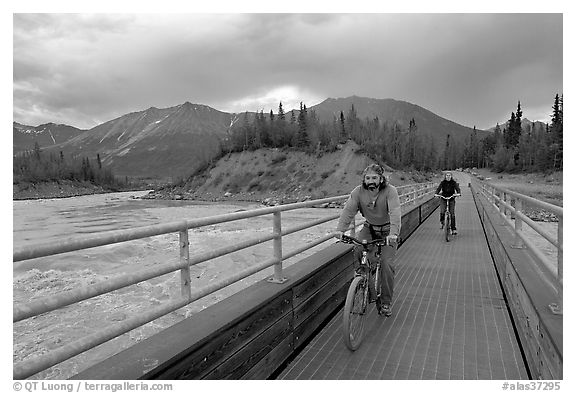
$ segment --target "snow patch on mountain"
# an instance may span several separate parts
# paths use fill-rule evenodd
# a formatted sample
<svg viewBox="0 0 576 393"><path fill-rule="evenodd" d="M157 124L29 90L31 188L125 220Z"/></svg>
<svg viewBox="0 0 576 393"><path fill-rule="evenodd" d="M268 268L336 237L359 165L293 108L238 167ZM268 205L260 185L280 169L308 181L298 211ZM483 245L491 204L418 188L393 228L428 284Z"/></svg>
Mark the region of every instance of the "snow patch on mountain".
<svg viewBox="0 0 576 393"><path fill-rule="evenodd" d="M53 135L49 129L48 132L54 144L56 144L56 141Z"/></svg>

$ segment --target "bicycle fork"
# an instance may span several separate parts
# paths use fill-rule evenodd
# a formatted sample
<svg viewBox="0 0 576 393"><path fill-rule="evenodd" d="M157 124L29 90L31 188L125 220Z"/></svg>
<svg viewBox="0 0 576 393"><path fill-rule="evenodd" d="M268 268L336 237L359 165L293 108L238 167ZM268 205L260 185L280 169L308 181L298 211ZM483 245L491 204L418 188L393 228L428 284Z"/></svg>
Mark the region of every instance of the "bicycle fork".
<svg viewBox="0 0 576 393"><path fill-rule="evenodd" d="M362 271L361 275L364 281L364 287L362 301L362 311L361 309L362 315L366 311L369 301L369 294L370 290L369 285L370 285L369 274L370 274L369 270L369 266L367 258L367 250L362 252L361 264L360 268Z"/></svg>

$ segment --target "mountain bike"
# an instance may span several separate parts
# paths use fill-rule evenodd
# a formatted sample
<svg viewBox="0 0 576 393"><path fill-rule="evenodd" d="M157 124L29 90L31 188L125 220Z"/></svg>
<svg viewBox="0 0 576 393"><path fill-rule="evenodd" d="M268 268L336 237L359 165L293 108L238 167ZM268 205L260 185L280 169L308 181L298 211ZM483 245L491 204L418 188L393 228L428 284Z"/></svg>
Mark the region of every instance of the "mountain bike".
<svg viewBox="0 0 576 393"><path fill-rule="evenodd" d="M345 345L353 351L359 347L364 336L364 330L365 320L367 313L368 304L373 301L379 303L380 297L380 273L381 265L382 247L396 245L393 241L388 242L387 239L377 239L370 241L364 240L362 241L350 236L342 235L341 242L349 244L355 244L362 247L362 253L359 266L356 271L347 293L343 314L343 332ZM373 246L377 247L376 258L376 262L372 263L368 257L368 253ZM369 299L369 294L376 292L374 300Z"/></svg>
<svg viewBox="0 0 576 393"><path fill-rule="evenodd" d="M445 197L441 195L437 194L434 196L439 197L445 200L446 206L445 215L443 224L444 234L446 242L450 242L450 237L453 236L451 228L451 215L449 209L449 200L458 196L460 196L460 194L453 194L453 195L449 197Z"/></svg>

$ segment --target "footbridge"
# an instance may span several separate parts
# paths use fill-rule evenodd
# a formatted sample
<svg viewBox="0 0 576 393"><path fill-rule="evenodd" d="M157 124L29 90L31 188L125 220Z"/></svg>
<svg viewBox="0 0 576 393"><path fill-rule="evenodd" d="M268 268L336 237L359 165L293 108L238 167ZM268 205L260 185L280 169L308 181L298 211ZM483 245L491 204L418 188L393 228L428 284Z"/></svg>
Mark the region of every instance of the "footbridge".
<svg viewBox="0 0 576 393"><path fill-rule="evenodd" d="M13 364L14 379L34 378L38 373L182 307L257 272L272 269L270 276L154 335L76 374L73 379L93 380L184 379L563 379L563 350L562 307L563 269L562 208L471 178L466 173L455 173L463 192L456 204L458 234L450 243L444 240L436 211L440 201L432 196L437 185L430 183L400 187L402 207L402 234L396 260L396 281L392 317L378 316L373 308L369 315L364 341L358 350L350 352L342 341L342 307L352 275L352 246L335 243L329 233L296 250L282 250L282 237L338 218L338 209L332 216L290 228L282 228L282 212L343 201L344 196L122 231L13 251L14 263L34 258L173 232L179 233L180 253L173 262L14 307L13 320L15 324L36 316L178 270L181 278L181 297L142 314L133 316L89 337L63 344L51 351ZM271 234L202 254L190 255L188 238L190 229L232 220L241 220L264 215L274 216ZM274 242L273 254L268 260L255 262L249 269L201 288L191 287L190 266L267 241ZM558 219L558 231L554 235L544 231L523 212L530 206L551 211ZM282 261L324 242L331 242L324 249L284 268ZM544 239L557 251L553 259L545 255L534 240L534 235Z"/></svg>

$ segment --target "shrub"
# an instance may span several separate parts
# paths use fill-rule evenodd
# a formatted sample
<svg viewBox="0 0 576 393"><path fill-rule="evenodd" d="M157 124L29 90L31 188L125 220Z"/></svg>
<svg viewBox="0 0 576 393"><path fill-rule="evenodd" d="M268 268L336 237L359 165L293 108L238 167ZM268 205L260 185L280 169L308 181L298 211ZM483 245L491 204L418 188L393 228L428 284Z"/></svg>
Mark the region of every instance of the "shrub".
<svg viewBox="0 0 576 393"><path fill-rule="evenodd" d="M329 171L327 171L321 174L321 178L324 179L325 179L331 175L331 174L335 172L335 170L333 169Z"/></svg>
<svg viewBox="0 0 576 393"><path fill-rule="evenodd" d="M251 192L252 191L258 191L262 190L262 187L259 180L257 179L253 179L248 185L247 191Z"/></svg>
<svg viewBox="0 0 576 393"><path fill-rule="evenodd" d="M287 158L288 157L284 154L280 154L272 159L271 164L271 165L275 165L285 161Z"/></svg>

